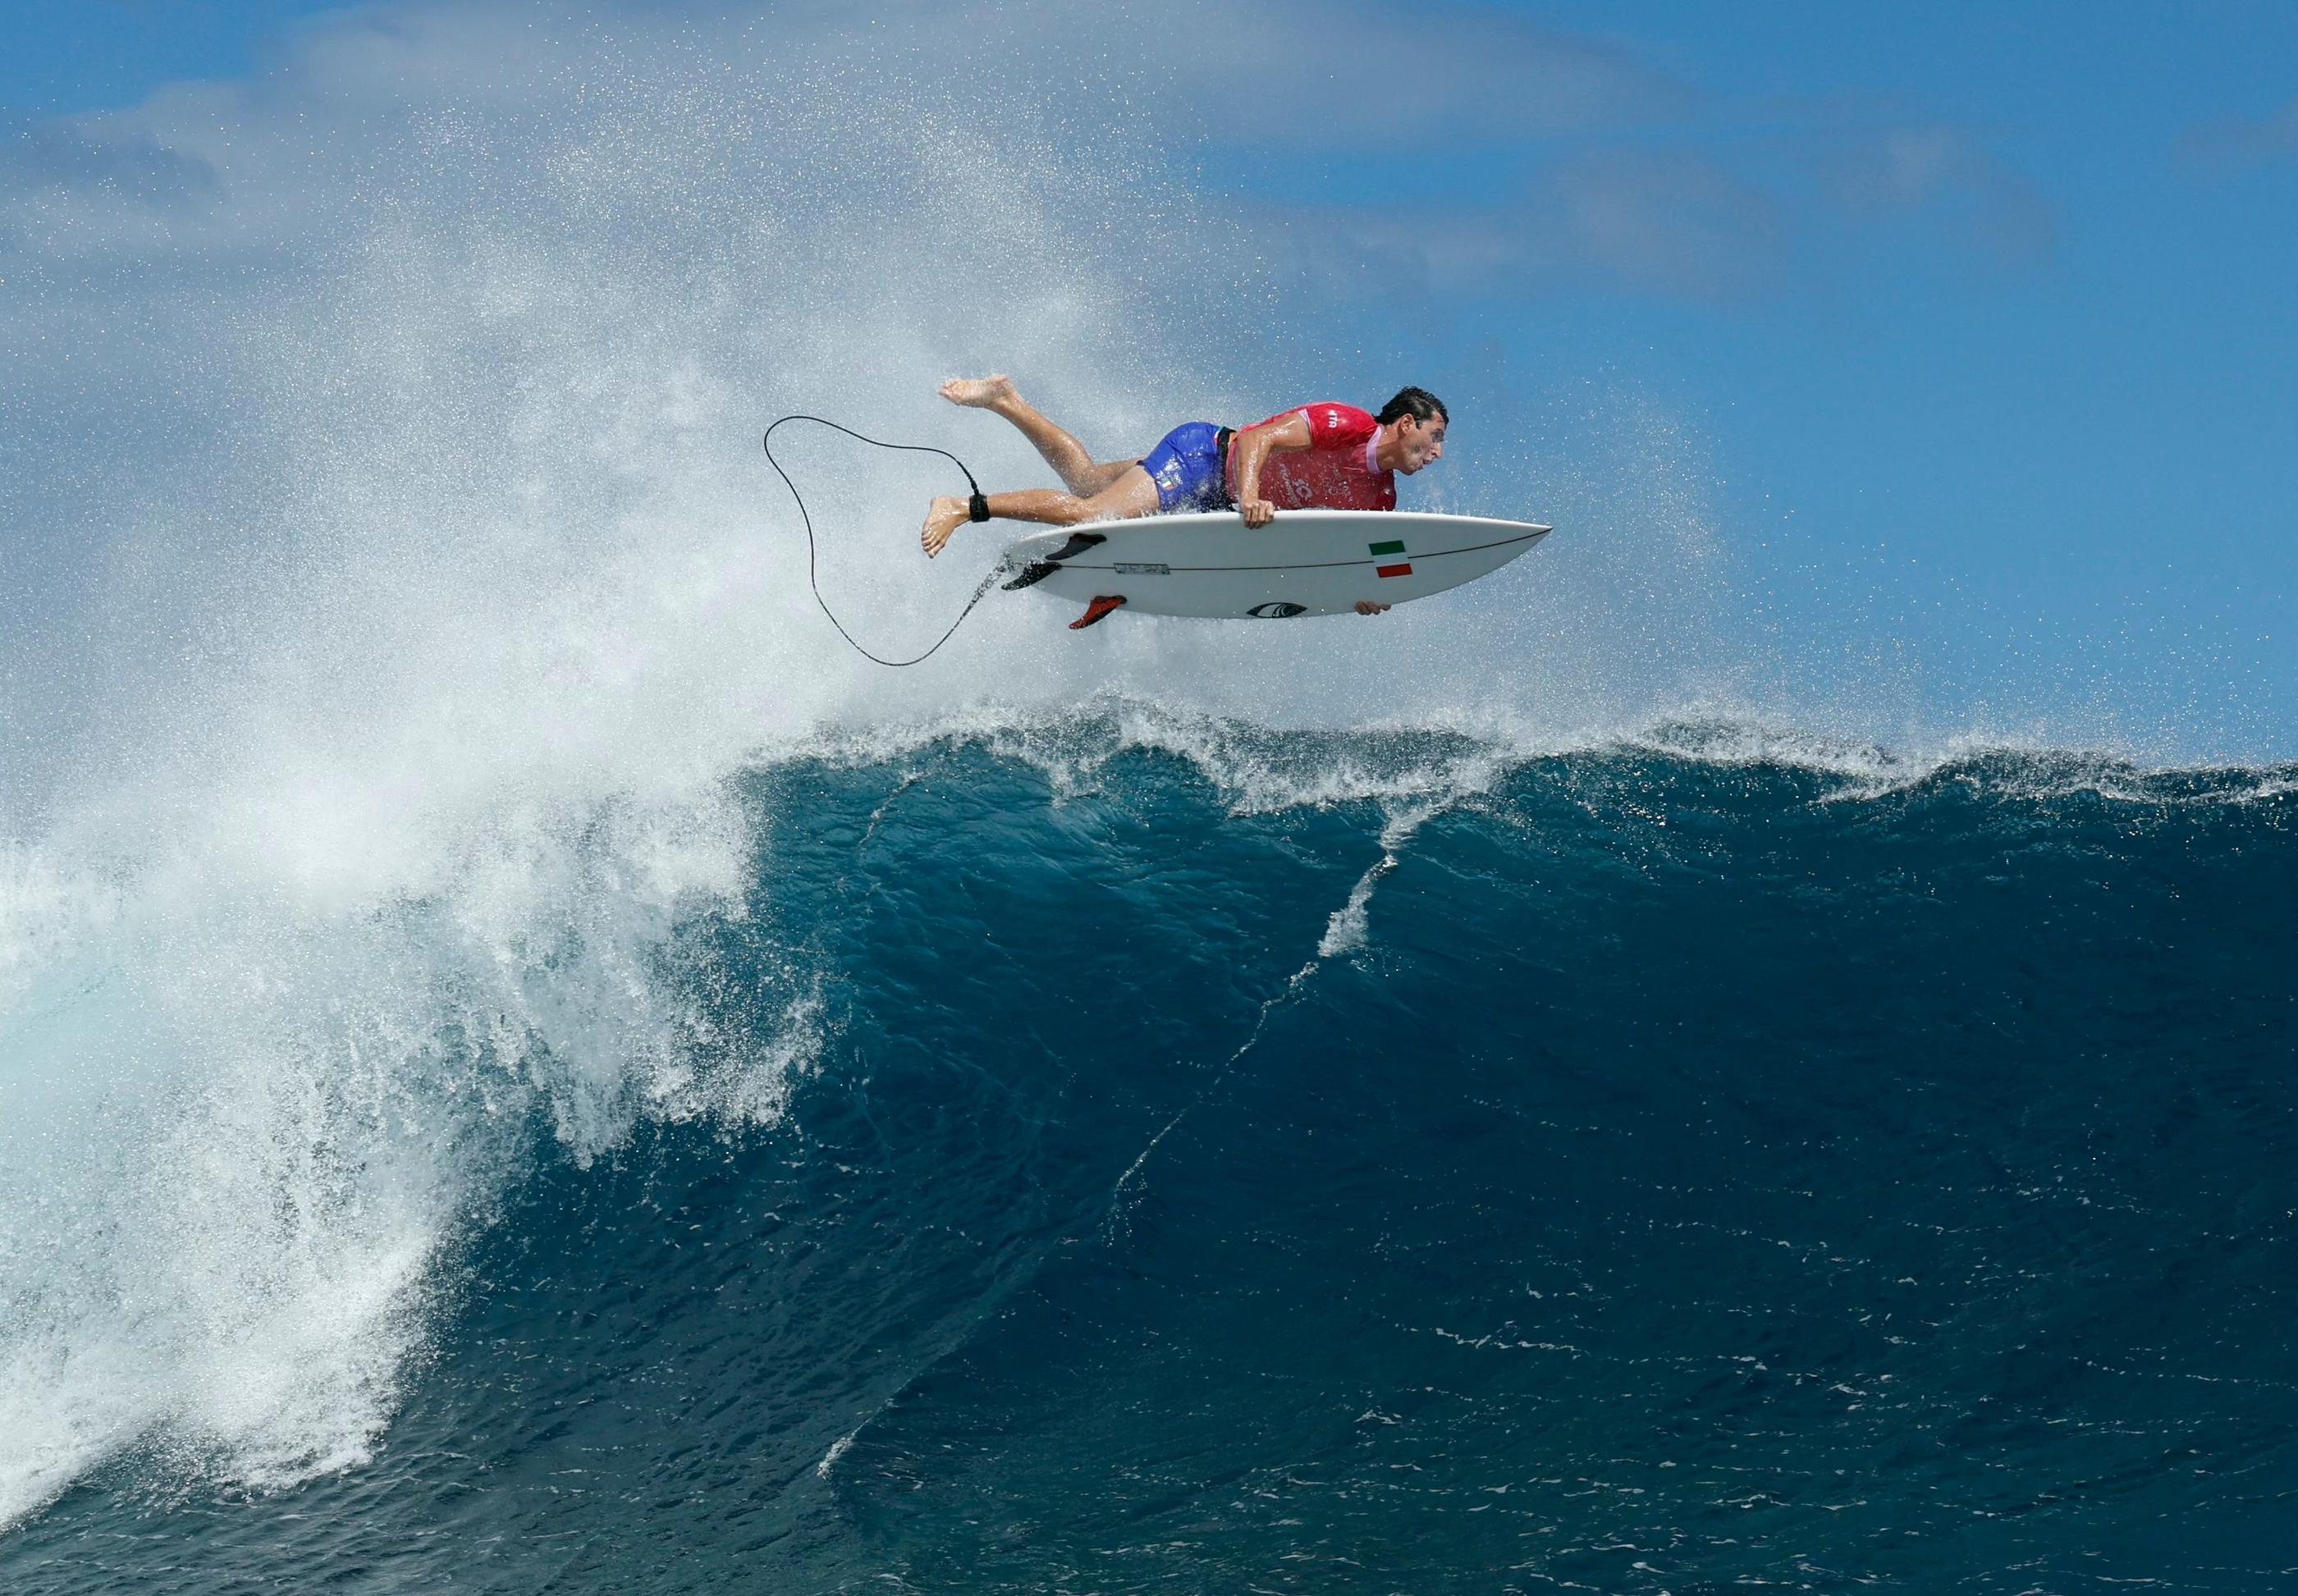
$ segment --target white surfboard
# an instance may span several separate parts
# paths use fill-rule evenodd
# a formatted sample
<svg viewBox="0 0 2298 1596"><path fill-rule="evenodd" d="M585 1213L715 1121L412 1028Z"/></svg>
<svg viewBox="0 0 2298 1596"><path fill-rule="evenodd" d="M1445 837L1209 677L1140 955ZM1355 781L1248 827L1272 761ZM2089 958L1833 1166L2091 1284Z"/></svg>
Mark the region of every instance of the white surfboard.
<svg viewBox="0 0 2298 1596"><path fill-rule="evenodd" d="M1277 618L1350 613L1360 600L1392 604L1430 596L1487 575L1533 547L1552 530L1549 525L1465 516L1335 509L1279 510L1269 525L1249 529L1236 512L1174 514L1057 529L1023 538L1007 550L1005 567L1037 591L1086 605L1096 598L1122 596L1128 612L1210 618ZM1069 553L1082 533L1101 539Z"/></svg>

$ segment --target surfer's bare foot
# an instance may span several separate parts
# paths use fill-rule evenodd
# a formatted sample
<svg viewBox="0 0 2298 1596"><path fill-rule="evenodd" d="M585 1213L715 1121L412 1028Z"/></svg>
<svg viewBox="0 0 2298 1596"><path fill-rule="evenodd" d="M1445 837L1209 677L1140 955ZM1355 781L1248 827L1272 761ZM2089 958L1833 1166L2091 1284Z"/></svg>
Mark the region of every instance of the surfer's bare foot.
<svg viewBox="0 0 2298 1596"><path fill-rule="evenodd" d="M951 402L967 407L994 409L1018 397L1009 377L1004 374L995 374L982 378L952 378L939 388L940 395Z"/></svg>
<svg viewBox="0 0 2298 1596"><path fill-rule="evenodd" d="M1365 616L1373 616L1385 613L1392 606L1388 604L1368 600L1358 600L1354 606L1355 613Z"/></svg>
<svg viewBox="0 0 2298 1596"><path fill-rule="evenodd" d="M969 518L969 506L966 500L953 497L942 496L933 500L922 526L921 539L922 548L929 558L936 557L946 544L956 527Z"/></svg>

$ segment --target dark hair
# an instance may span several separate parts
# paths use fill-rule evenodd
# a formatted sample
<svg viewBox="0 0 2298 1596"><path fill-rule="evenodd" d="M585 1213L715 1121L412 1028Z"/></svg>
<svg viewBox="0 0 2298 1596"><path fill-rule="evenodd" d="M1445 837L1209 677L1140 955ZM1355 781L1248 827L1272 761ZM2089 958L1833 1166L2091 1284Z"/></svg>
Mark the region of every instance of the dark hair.
<svg viewBox="0 0 2298 1596"><path fill-rule="evenodd" d="M1432 393L1417 386L1408 386L1399 391L1378 413L1376 418L1378 423L1386 425L1409 415L1424 424L1441 418L1449 424L1449 413L1444 405Z"/></svg>

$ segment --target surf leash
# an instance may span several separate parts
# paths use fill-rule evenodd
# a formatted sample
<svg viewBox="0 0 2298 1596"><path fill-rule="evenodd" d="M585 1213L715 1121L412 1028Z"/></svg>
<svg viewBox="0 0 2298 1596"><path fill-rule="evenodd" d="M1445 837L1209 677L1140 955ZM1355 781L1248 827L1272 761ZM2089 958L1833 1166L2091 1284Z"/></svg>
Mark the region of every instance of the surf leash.
<svg viewBox="0 0 2298 1596"><path fill-rule="evenodd" d="M933 446L897 443L872 438L838 423L816 416L795 413L782 416L768 426L762 440L765 456L789 491L800 514L808 545L808 583L823 614L848 644L865 657L884 666L905 667L922 663L946 643L988 591L1006 567L996 566L982 580L950 626L933 645L914 658L897 660L880 657L857 641L833 613L819 591L816 571L815 537L811 519L795 483L773 454L771 440L775 431L792 421L806 421L822 425L862 442L883 449L938 454L955 464L969 484L969 520L979 523L990 519L986 497L970 469L954 453Z"/></svg>

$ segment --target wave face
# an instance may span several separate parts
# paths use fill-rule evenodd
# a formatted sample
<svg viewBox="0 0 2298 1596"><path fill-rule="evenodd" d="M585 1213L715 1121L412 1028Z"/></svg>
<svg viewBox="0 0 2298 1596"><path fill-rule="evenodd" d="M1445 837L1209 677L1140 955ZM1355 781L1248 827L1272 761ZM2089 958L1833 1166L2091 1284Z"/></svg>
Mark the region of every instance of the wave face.
<svg viewBox="0 0 2298 1596"><path fill-rule="evenodd" d="M712 817L748 848L672 849L701 822L609 810L530 832L525 897L470 881L290 938L268 912L169 910L149 886L98 904L14 864L10 1053L134 1060L96 1082L33 1070L42 1136L10 1135L0 1583L21 1592L217 1590L281 1581L351 1589L1711 1590L1739 1584L2072 1590L2142 1577L2207 1591L2271 1589L2294 1562L2298 1054L2298 768L2147 771L2098 756L1979 749L1926 762L1717 722L1547 750L1442 730L1290 732L1109 699L1092 712L817 741L743 769Z"/></svg>

